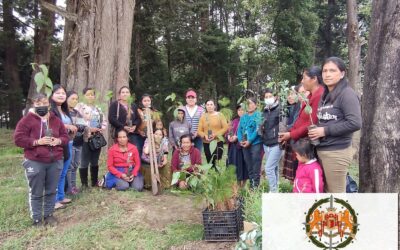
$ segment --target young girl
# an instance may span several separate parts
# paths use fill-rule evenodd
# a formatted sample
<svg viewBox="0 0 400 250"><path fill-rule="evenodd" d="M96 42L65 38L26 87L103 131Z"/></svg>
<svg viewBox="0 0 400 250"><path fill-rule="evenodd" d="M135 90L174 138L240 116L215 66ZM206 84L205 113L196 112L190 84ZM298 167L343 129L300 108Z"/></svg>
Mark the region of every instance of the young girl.
<svg viewBox="0 0 400 250"><path fill-rule="evenodd" d="M293 146L293 150L299 163L297 168L293 191L295 193L322 193L324 188L323 175L322 169L320 165L315 157L314 148L309 139L299 139Z"/></svg>

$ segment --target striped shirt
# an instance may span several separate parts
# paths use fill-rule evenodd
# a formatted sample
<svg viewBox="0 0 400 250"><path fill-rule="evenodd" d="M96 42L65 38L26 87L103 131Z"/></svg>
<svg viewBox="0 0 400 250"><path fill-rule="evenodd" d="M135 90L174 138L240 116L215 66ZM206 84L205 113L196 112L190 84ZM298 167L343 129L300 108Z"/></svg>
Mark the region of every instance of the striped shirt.
<svg viewBox="0 0 400 250"><path fill-rule="evenodd" d="M186 106L183 108L185 112L185 117L186 121L190 124L191 128L190 132L193 133L197 132L200 118L204 111L204 109L200 106L197 105L195 106L196 110L193 116L190 116L189 111Z"/></svg>

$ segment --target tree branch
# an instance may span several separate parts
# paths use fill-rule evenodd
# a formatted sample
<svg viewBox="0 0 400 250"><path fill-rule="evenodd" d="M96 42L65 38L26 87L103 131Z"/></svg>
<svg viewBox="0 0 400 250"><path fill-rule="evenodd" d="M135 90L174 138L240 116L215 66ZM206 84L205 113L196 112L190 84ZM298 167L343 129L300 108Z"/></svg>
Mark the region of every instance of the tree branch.
<svg viewBox="0 0 400 250"><path fill-rule="evenodd" d="M76 22L77 18L77 15L73 13L71 13L65 10L64 8L54 5L43 0L40 0L40 5L48 10L53 12L71 21Z"/></svg>

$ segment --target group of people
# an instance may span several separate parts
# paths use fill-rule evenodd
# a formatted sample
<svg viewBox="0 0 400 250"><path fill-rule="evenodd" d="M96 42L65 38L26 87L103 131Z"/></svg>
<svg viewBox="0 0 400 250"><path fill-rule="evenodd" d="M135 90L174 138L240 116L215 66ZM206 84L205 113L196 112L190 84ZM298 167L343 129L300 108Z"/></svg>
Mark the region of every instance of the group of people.
<svg viewBox="0 0 400 250"><path fill-rule="evenodd" d="M237 107L238 117L231 122L230 130L227 137L229 145L228 163L236 166L238 182L242 185L249 179L251 189L256 187L260 184L262 158L265 157L265 173L268 180L270 192L278 192L279 172L280 161L284 149L283 166L283 177L293 182L293 192L304 193L318 193L322 192L337 193L346 192L346 178L352 159L352 152L351 145L353 133L361 128L361 111L359 99L354 91L349 85L345 75L345 64L341 58L331 57L325 60L321 68L314 66L304 70L301 84L293 89L288 97L285 114L286 120L286 132L279 126L282 121L282 106L276 93L270 89L264 90L264 108L262 112L257 110L257 99L251 97L247 101L247 112L245 113L241 105Z"/></svg>
<svg viewBox="0 0 400 250"><path fill-rule="evenodd" d="M201 156L203 149L207 162L214 166L222 159L225 141L228 145L227 167L234 164L239 185L244 186L249 179L250 188L255 188L260 184L263 154L265 158L265 171L271 192L278 192L279 172L279 163L284 149L284 176L294 182L294 192L330 192L345 192L347 169L351 161L350 147L352 133L361 127L360 103L357 96L349 86L345 77L345 67L342 59L331 57L324 62L322 70L314 66L304 71L302 83L288 96L287 121L288 132L278 130L282 115L282 104L274 91L268 88L264 93L263 112L257 110L258 98L248 98L247 105L239 105L236 109L237 115L230 123L217 109L217 103L212 99L205 101L205 108L197 104L197 93L190 88L185 94L186 104L177 109L175 120L170 123L168 129L163 124L160 113L152 106L152 97L146 94L141 97L138 105L132 101L130 89L126 86L119 89L116 101L111 103L107 118L95 102L96 98L95 88L84 88L81 103L77 93L56 84L50 97L38 93L33 99L33 106L17 125L14 135L16 145L23 148L25 159L23 164L28 181L30 210L34 225L53 224L57 222L53 215L55 209L59 209L72 202L65 194L75 194L89 187L89 176L91 186L120 190L134 189L140 191L151 186L151 170L149 165L153 156L160 175L161 185L166 188L170 187L172 172L179 171L186 164L188 172L198 171L197 165L203 164ZM109 147L107 157L107 173L99 180L99 160L101 149L94 141L101 137L108 128L115 143ZM176 186L183 189L189 186L183 179ZM77 172L80 176L81 188L77 188ZM307 112L307 106L311 106L312 112ZM167 156L171 151L172 155L170 162ZM213 150L210 143L218 145Z"/></svg>

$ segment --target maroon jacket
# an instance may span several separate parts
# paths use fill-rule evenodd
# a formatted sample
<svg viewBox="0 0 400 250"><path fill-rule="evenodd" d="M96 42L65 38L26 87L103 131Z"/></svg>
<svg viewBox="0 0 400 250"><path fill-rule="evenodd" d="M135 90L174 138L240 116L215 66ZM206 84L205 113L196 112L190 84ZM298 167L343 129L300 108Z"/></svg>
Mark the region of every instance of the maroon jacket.
<svg viewBox="0 0 400 250"><path fill-rule="evenodd" d="M31 112L30 112L19 121L16 127L14 134L14 141L17 146L24 149L24 154L25 158L31 160L46 163L50 163L63 158L63 146L67 144L69 140L68 134L62 121L58 118L51 112L50 113L49 123L53 133L53 137L61 139L63 145L56 146L33 146L34 141L39 139L45 135L45 130L42 126L41 118L37 115Z"/></svg>
<svg viewBox="0 0 400 250"><path fill-rule="evenodd" d="M193 166L196 165L201 165L202 160L200 151L196 148L192 146L189 151L191 163L191 168L190 166L187 170L188 172L192 172L193 170ZM179 171L180 169L181 162L180 161L180 150L178 149L179 150L175 150L173 155L172 158L171 167L173 172Z"/></svg>
<svg viewBox="0 0 400 250"><path fill-rule="evenodd" d="M307 136L308 132L308 128L311 124L310 117L305 111L305 104L303 103L301 108L300 111L299 116L290 130L290 137L295 141L299 140L299 139ZM309 101L309 105L310 105L312 109L311 118L312 119L314 124L317 124L318 120L317 115L318 105L322 95L324 91L324 89L322 85L320 85L318 89L314 93L310 93L308 97Z"/></svg>

